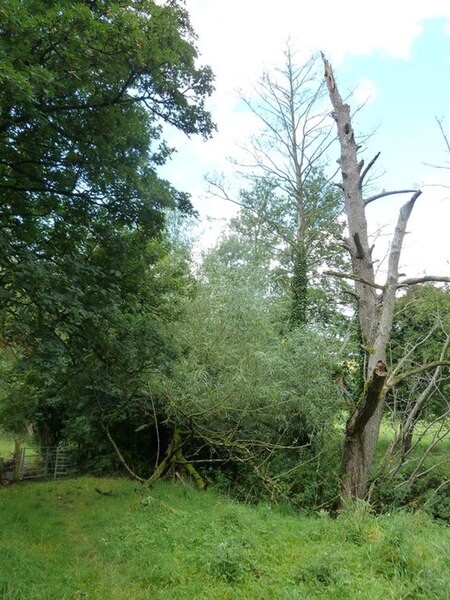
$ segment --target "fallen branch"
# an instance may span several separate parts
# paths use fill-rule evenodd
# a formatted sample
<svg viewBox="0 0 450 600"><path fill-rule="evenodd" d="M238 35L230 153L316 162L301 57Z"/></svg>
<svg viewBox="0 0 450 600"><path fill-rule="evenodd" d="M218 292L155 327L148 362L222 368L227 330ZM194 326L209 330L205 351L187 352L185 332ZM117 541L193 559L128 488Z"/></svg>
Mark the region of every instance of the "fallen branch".
<svg viewBox="0 0 450 600"><path fill-rule="evenodd" d="M113 447L120 462L127 472L135 479L140 482L144 482L144 479L139 476L129 467L120 451L112 437L110 433L109 429L107 425L102 425L110 442Z"/></svg>
<svg viewBox="0 0 450 600"><path fill-rule="evenodd" d="M100 495L105 496L113 496L113 492L111 490L107 491L100 490L99 488L95 487L95 491Z"/></svg>

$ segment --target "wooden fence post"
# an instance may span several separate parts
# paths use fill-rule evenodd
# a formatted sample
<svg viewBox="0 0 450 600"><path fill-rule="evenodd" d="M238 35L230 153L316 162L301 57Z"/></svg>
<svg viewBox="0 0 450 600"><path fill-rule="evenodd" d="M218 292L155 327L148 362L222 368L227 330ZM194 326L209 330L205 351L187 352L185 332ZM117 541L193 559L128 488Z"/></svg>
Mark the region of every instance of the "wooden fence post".
<svg viewBox="0 0 450 600"><path fill-rule="evenodd" d="M21 438L19 437L15 439L15 448L14 455L15 459L14 466L14 482L17 483L20 481L21 463L22 456L21 447Z"/></svg>
<svg viewBox="0 0 450 600"><path fill-rule="evenodd" d="M58 474L59 466L59 447L60 446L56 447L55 454L54 471L53 478L56 480Z"/></svg>

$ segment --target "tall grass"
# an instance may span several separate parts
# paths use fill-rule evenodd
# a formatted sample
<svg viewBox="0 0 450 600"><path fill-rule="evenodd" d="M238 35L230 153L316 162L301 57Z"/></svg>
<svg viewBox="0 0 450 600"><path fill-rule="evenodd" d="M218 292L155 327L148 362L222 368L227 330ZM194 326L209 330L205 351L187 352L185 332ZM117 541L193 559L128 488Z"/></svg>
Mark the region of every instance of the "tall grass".
<svg viewBox="0 0 450 600"><path fill-rule="evenodd" d="M307 599L443 599L448 597L449 531L431 521L426 515L402 513L373 517L364 503L332 520L324 513L309 517L269 506L246 507L209 491L201 493L182 483L160 483L148 493L136 493L134 484L125 480L78 478L64 481L23 484L0 489L0 597L4 600L74 600L84 598L96 600L262 600Z"/></svg>

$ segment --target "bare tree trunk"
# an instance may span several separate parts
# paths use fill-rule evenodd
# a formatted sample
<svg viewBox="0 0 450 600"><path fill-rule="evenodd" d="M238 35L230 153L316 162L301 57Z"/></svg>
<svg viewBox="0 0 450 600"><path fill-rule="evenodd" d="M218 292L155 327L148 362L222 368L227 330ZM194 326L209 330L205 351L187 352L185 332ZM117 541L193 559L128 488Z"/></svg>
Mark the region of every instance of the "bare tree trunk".
<svg viewBox="0 0 450 600"><path fill-rule="evenodd" d="M340 186L344 193L349 235L344 243L351 256L352 272L348 277L354 281L358 307L358 313L363 347L367 360L364 370L365 384L360 398L357 398L357 405L346 426L343 461L342 501L351 498L362 498L366 497L368 480L377 445L384 404L383 388L386 378L386 368L385 364L386 348L391 333L396 291L398 287L400 254L408 220L420 191L415 191L413 197L401 208L389 255L388 273L385 286L376 284L364 207L376 197L363 200L363 181L378 155L364 168L364 160L359 161L357 155L359 147L356 143L351 121L350 108L343 100L338 91L330 63L323 57L325 76L331 101L334 109L332 115L337 125L341 153L340 160L342 179ZM382 290L381 295L376 292Z"/></svg>
<svg viewBox="0 0 450 600"><path fill-rule="evenodd" d="M372 375L367 382L360 402L347 422L346 426L342 468L343 472L342 489L342 498L364 498L367 490L369 472L372 464L378 438L384 399L382 393L387 373L384 362L380 360L374 369Z"/></svg>

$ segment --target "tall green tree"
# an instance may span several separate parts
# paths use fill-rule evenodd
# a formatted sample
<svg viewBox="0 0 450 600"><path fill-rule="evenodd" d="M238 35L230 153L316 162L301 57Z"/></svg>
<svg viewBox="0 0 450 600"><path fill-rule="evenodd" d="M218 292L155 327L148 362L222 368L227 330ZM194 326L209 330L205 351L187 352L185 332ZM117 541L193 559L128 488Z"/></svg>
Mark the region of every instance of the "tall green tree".
<svg viewBox="0 0 450 600"><path fill-rule="evenodd" d="M304 324L311 319L315 311L312 303L317 269L331 259L332 263L343 251L338 245L342 232L342 225L338 218L342 208L341 196L331 186L325 170L328 150L335 138L326 113L326 88L319 69L318 57L314 55L304 63L298 64L292 49L288 44L282 66L262 75L251 97L241 99L262 126L245 146L246 158L237 166L251 184L235 201L260 220L268 234L267 244L284 247L289 256L289 270L291 289L291 305L290 320L293 326ZM224 185L211 181L220 195L227 196Z"/></svg>
<svg viewBox="0 0 450 600"><path fill-rule="evenodd" d="M340 220L341 202L339 191L327 180L323 170L309 174L309 180L303 184L303 200L305 207L305 229L304 238L307 250L303 261L298 261L297 228L296 218L297 208L295 197L283 192L275 181L263 178L256 179L251 188L240 193L241 209L237 217L231 220L228 230L230 236L239 239L241 250L251 248L250 256L242 255L241 260L259 261L272 276L268 282L273 293L290 297L290 306L286 314L287 319L293 327L303 322L303 311L309 323L318 323L332 327L338 335L343 328L345 319L342 313L342 304L349 304L344 295L348 285L334 281L324 275L325 268L343 268L345 261L339 235L343 233L343 224ZM308 301L304 304L305 284L308 289L307 295Z"/></svg>
<svg viewBox="0 0 450 600"><path fill-rule="evenodd" d="M184 8L178 2L156 3L149 0L77 1L5 0L0 10L0 322L2 341L15 346L26 384L42 395L37 405L38 421L50 426L50 439L58 436L62 426L54 398L61 398L61 392L77 376L85 391L107 387L111 367L123 374L138 371L152 353L153 367L168 360L160 325L168 313L164 307L175 279L170 275L165 284L158 266L164 259L166 244L157 241L164 228L164 211L173 206L187 213L192 209L188 197L157 176L157 169L171 154L161 135L166 122L186 133L208 137L214 128L204 103L213 88L210 68L197 66L195 36ZM96 370L89 383L83 374ZM137 351L142 339L146 350Z"/></svg>

